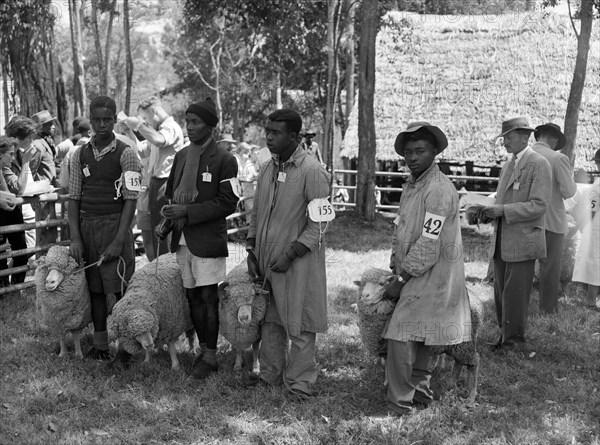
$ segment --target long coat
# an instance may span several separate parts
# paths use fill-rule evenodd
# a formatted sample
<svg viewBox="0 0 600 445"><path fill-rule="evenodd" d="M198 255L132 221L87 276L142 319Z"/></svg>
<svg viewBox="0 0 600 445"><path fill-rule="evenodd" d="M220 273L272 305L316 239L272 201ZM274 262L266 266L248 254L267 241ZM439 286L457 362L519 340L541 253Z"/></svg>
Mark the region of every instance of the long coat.
<svg viewBox="0 0 600 445"><path fill-rule="evenodd" d="M495 204L503 205L504 215L501 219L501 259L506 262L517 262L528 261L546 257L545 226L545 213L552 194L552 176L549 162L541 155L527 147L515 169L513 160L506 162L501 171ZM497 239L499 218L494 221L495 227L490 253L494 255Z"/></svg>
<svg viewBox="0 0 600 445"><path fill-rule="evenodd" d="M307 214L307 206L313 199L329 197L329 181L328 174L316 159L310 156L299 147L281 167L275 157L263 165L258 178L251 222L247 238L255 238L255 250L259 265L259 272L267 277L270 282L279 320L270 320L267 316L267 321L278 322L287 329L290 335L298 336L300 332L324 332L327 328L327 302L325 256L325 247L319 232L325 230L325 223L320 224L310 220ZM304 244L310 251L303 256L295 259L288 270L284 273L271 272L267 267L295 241ZM286 175L285 182L278 181L280 167Z"/></svg>
<svg viewBox="0 0 600 445"><path fill-rule="evenodd" d="M434 164L416 180L411 176L405 184L400 202L393 241L393 249L396 272L406 271L412 276L403 288L398 302L383 336L388 339L399 341L419 341L429 345L453 345L471 340L471 329L470 308L465 282L463 255L458 199L458 194L452 182Z"/></svg>

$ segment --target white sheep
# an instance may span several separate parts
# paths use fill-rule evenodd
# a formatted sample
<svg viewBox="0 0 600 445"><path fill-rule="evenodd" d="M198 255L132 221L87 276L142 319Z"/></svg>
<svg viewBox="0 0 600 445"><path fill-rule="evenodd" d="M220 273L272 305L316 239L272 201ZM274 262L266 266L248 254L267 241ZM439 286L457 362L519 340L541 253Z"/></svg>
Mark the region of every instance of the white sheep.
<svg viewBox="0 0 600 445"><path fill-rule="evenodd" d="M35 273L36 291L36 308L41 324L59 338L60 348L59 358L67 356L65 337L70 331L73 335L75 356L81 359L83 355L81 350L80 335L81 331L92 321L90 297L84 270L79 270L77 262L69 253L69 246L51 246L46 255L38 259Z"/></svg>
<svg viewBox="0 0 600 445"><path fill-rule="evenodd" d="M234 372L240 373L242 369L242 352L252 345L253 351L253 372L259 373L258 350L260 335L261 323L266 312L269 292L260 288L262 284L254 283L248 273L246 263L242 262L229 272L225 281L219 284L219 308L220 332L225 339L229 341L236 354Z"/></svg>
<svg viewBox="0 0 600 445"><path fill-rule="evenodd" d="M359 282L354 283L360 287L357 301L358 323L363 343L369 353L380 358L384 362L386 354L386 342L382 337L385 326L394 311L396 302L380 299L386 285L392 277L391 272L381 269L371 268L364 271ZM480 356L476 349L476 342L479 329L483 321L483 302L480 297L471 292L469 298L471 313L471 341L453 345L441 345L431 346L430 350L433 355L447 354L455 360L453 371L453 382L458 382L463 367L467 367L467 388L469 392L468 402L473 402L476 398L478 371ZM368 303L375 300L375 303Z"/></svg>
<svg viewBox="0 0 600 445"><path fill-rule="evenodd" d="M167 344L172 364L171 369L180 370L181 366L176 354L175 343L185 331L188 335L189 347L193 350L193 332L188 301L185 294L180 270L174 254L167 254L161 256L134 273L121 300L115 304L110 324L110 329L118 339L120 347L131 354L136 354L145 349L145 363L150 362L151 354L155 347Z"/></svg>

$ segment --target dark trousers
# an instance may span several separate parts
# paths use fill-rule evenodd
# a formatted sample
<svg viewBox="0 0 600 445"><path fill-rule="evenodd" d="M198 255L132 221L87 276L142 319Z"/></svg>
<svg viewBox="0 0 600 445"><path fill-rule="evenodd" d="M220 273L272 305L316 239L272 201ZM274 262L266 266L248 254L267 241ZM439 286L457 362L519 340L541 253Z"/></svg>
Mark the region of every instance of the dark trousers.
<svg viewBox="0 0 600 445"><path fill-rule="evenodd" d="M2 227L15 224L23 224L23 217L21 207L17 206L11 211L0 209L0 218ZM27 248L25 232L21 231L0 236L0 238L4 237L4 239L0 239L0 244L4 244L5 240L10 244L12 251L25 249ZM10 281L8 277L1 277L0 282L2 286L7 286L10 284L16 284L24 282L26 276L26 272L12 274ZM28 264L28 259L31 255L13 257L12 267L20 267ZM7 259L2 259L0 262L0 270L4 270L8 269L8 264Z"/></svg>
<svg viewBox="0 0 600 445"><path fill-rule="evenodd" d="M539 309L544 313L554 313L558 311L558 295L560 279L562 254L562 249L564 236L565 235L545 230L547 257L539 260L540 266L540 270Z"/></svg>
<svg viewBox="0 0 600 445"><path fill-rule="evenodd" d="M530 296L534 276L535 260L519 262L504 262L499 255L494 255L494 295L497 318L501 333L501 343L524 342Z"/></svg>
<svg viewBox="0 0 600 445"><path fill-rule="evenodd" d="M149 185L149 209L151 221L152 240L156 257L157 256L170 252L171 235L170 234L158 243L155 233L155 229L162 219L160 212L163 206L167 204L167 200L165 196L166 185L168 178L161 178L151 177Z"/></svg>

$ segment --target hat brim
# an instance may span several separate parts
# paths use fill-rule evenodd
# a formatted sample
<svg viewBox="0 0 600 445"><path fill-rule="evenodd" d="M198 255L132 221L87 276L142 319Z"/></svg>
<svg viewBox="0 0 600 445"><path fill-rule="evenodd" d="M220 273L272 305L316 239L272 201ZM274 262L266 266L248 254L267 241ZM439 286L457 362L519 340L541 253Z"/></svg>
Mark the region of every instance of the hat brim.
<svg viewBox="0 0 600 445"><path fill-rule="evenodd" d="M231 143L237 143L238 141L231 139L222 139L216 142L218 142L218 143L222 142Z"/></svg>
<svg viewBox="0 0 600 445"><path fill-rule="evenodd" d="M441 153L442 151L446 149L448 145L448 141L446 136L443 131L439 128L435 126L429 125L419 125L403 131L399 133L396 139L394 144L395 150L400 156L404 156L405 141L408 135L415 132L420 129L424 128L433 134L437 142L437 154Z"/></svg>
<svg viewBox="0 0 600 445"><path fill-rule="evenodd" d="M302 136L307 137L315 137L316 135L316 133L303 133Z"/></svg>
<svg viewBox="0 0 600 445"><path fill-rule="evenodd" d="M494 140L496 140L501 137L505 137L504 136L512 131L517 130L528 130L534 133L535 129L527 126L521 126L519 127L512 128L494 137Z"/></svg>
<svg viewBox="0 0 600 445"><path fill-rule="evenodd" d="M52 118L41 121L40 121L38 125L45 125L47 123L52 122L57 120L55 119L57 118L53 117Z"/></svg>
<svg viewBox="0 0 600 445"><path fill-rule="evenodd" d="M543 124L535 128L534 132L534 136L536 140L538 140L540 132L544 130L554 133L558 138L559 140L556 147L555 151L561 150L566 144L566 138L564 134L559 130L551 126Z"/></svg>

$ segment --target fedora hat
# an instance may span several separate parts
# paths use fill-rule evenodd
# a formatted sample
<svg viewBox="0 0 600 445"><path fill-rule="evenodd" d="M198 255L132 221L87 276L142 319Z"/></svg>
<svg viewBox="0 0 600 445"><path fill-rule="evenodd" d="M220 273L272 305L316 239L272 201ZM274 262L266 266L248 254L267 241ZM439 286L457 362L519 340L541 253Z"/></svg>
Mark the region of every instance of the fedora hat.
<svg viewBox="0 0 600 445"><path fill-rule="evenodd" d="M504 136L511 131L520 129L524 130L535 131L529 124L529 119L525 116L520 116L513 118L509 119L502 122L502 132L493 139L497 139Z"/></svg>
<svg viewBox="0 0 600 445"><path fill-rule="evenodd" d="M408 124L406 129L397 135L394 146L396 151L399 155L404 156L404 151L406 140L409 134L413 133L423 128L430 132L433 135L437 142L437 146L438 154L442 152L448 145L447 137L441 129L426 122L413 122Z"/></svg>
<svg viewBox="0 0 600 445"><path fill-rule="evenodd" d="M538 140L542 132L547 132L551 133L559 139L555 150L561 150L565 146L566 142L566 138L564 134L563 134L559 125L552 123L546 123L535 128L534 135L535 139Z"/></svg>
<svg viewBox="0 0 600 445"><path fill-rule="evenodd" d="M220 139L216 142L236 143L238 142L237 140L233 139L232 135L230 134L224 133Z"/></svg>
<svg viewBox="0 0 600 445"><path fill-rule="evenodd" d="M44 125L44 124L54 120L57 118L52 117L49 111L47 110L42 110L32 116L32 120L37 124L40 125Z"/></svg>

